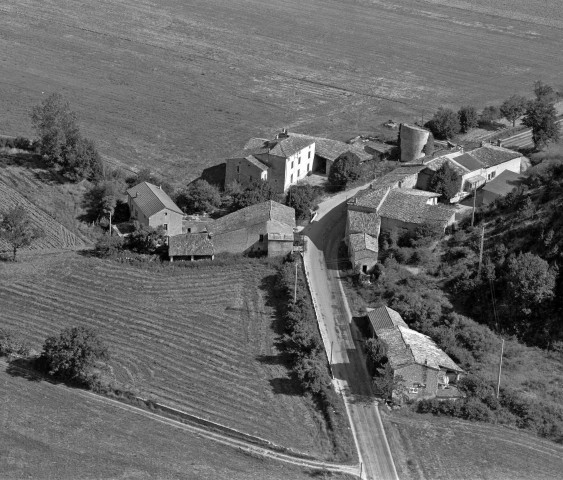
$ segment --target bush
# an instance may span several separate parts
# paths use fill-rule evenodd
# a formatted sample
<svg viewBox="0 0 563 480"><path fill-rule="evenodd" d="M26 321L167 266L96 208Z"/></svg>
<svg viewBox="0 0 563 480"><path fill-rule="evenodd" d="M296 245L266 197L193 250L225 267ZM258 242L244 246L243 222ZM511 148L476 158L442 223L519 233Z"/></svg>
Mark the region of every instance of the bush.
<svg viewBox="0 0 563 480"><path fill-rule="evenodd" d="M16 137L15 141L14 139L14 147L22 150L31 150L32 148L32 142L28 139L24 137Z"/></svg>
<svg viewBox="0 0 563 480"><path fill-rule="evenodd" d="M17 335L5 329L0 328L0 356L19 355L23 356L27 356L30 354L31 348L28 343Z"/></svg>
<svg viewBox="0 0 563 480"><path fill-rule="evenodd" d="M116 236L104 235L95 243L95 251L96 255L102 258L113 257L119 253L123 251L124 243L123 238Z"/></svg>
<svg viewBox="0 0 563 480"><path fill-rule="evenodd" d="M361 175L361 167L359 158L355 155L351 154L344 154L335 160L330 169L328 176L328 182L331 190L337 191L342 190L350 183L359 179Z"/></svg>

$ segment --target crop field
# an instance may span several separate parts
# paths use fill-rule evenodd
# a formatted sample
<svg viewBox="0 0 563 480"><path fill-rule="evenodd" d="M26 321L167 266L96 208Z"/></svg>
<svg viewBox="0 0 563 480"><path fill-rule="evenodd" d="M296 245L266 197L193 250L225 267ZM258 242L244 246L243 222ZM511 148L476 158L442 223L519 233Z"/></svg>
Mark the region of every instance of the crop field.
<svg viewBox="0 0 563 480"><path fill-rule="evenodd" d="M409 121L429 117L439 105L457 107L468 103L479 107L502 100L512 93L528 94L537 78L561 88L562 3L558 0L519 0L499 2L480 0L286 0L97 0L5 0L0 7L0 48L2 71L0 94L4 135L32 135L28 111L50 92L59 91L67 97L79 115L84 134L95 139L106 159L134 166L148 166L178 182L197 177L201 170L237 153L249 137L270 135L281 128L344 139L360 133L372 133L384 120Z"/></svg>
<svg viewBox="0 0 563 480"><path fill-rule="evenodd" d="M79 249L85 246L84 240L82 240L56 220L40 209L17 191L7 185L1 180L2 176L0 174L0 199L1 205L0 210L5 211L10 209L17 205L23 206L28 214L34 226L43 229L45 236L41 239L32 243L31 246L21 249L21 251L37 251L67 249ZM10 251L10 246L3 241L0 241L0 251Z"/></svg>
<svg viewBox="0 0 563 480"><path fill-rule="evenodd" d="M79 228L80 224L77 219L83 212L80 203L82 197L87 187L82 183L72 183L58 177L42 165L34 155L26 154L0 154L0 181L23 196L32 203L40 206L41 210L60 223L82 241L86 243L92 242Z"/></svg>
<svg viewBox="0 0 563 480"><path fill-rule="evenodd" d="M400 478L406 480L472 480L476 479L495 480L553 480L561 478L561 471L563 467L563 446L537 438L532 435L502 427L413 414L407 417L400 414L382 415L390 445Z"/></svg>
<svg viewBox="0 0 563 480"><path fill-rule="evenodd" d="M261 262L225 267L185 268L177 267L159 271L150 271L70 253L35 258L16 264L5 263L0 278L0 324L22 333L38 351L45 338L69 326L88 325L94 327L110 347L112 373L118 382L133 391L179 409L303 452L326 458L331 455L331 444L323 421L306 398L301 396L280 357L276 345L279 329L267 288L275 272L274 268Z"/></svg>
<svg viewBox="0 0 563 480"><path fill-rule="evenodd" d="M111 404L106 404L94 398L85 397L72 390L58 387L45 382L36 382L8 374L0 368L0 446L0 477L4 479L32 478L66 480L77 480L109 478L228 480L267 479L278 480L289 479L304 480L311 477L313 472L305 471L298 467L250 455ZM334 475L335 480L350 477Z"/></svg>

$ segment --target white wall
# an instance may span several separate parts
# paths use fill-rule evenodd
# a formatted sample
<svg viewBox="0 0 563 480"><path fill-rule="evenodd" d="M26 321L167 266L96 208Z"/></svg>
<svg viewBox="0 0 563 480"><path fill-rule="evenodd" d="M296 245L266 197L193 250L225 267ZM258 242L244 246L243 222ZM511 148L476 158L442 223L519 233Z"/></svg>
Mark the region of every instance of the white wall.
<svg viewBox="0 0 563 480"><path fill-rule="evenodd" d="M284 191L294 184L306 177L309 172L313 170L313 164L315 153L315 145L314 143L309 146L304 148L298 152L286 159L285 174Z"/></svg>

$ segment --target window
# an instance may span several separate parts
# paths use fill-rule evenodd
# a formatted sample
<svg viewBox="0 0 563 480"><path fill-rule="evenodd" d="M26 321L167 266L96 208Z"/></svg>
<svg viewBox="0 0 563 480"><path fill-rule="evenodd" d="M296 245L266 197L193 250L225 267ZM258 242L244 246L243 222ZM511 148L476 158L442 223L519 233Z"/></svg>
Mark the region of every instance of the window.
<svg viewBox="0 0 563 480"><path fill-rule="evenodd" d="M249 181L252 182L252 177L250 174L249 179Z"/></svg>
<svg viewBox="0 0 563 480"><path fill-rule="evenodd" d="M298 157L298 163L300 166L301 158L301 157Z"/></svg>
<svg viewBox="0 0 563 480"><path fill-rule="evenodd" d="M309 151L308 154L308 159L312 158L311 157L311 151Z"/></svg>
<svg viewBox="0 0 563 480"><path fill-rule="evenodd" d="M237 173L240 173L240 166L237 166Z"/></svg>
<svg viewBox="0 0 563 480"><path fill-rule="evenodd" d="M191 233L191 228L189 228L191 227L187 228L187 233Z"/></svg>
<svg viewBox="0 0 563 480"><path fill-rule="evenodd" d="M291 177L290 182L293 183L293 174L291 174Z"/></svg>
<svg viewBox="0 0 563 480"><path fill-rule="evenodd" d="M264 241L264 236L265 235L261 234L259 236L259 241L262 242Z"/></svg>
<svg viewBox="0 0 563 480"><path fill-rule="evenodd" d="M493 179L496 175L496 172L494 171L488 174L488 180L489 180Z"/></svg>
<svg viewBox="0 0 563 480"><path fill-rule="evenodd" d="M297 173L297 177L301 176L300 175L300 170L298 169Z"/></svg>
<svg viewBox="0 0 563 480"><path fill-rule="evenodd" d="M311 171L311 166L310 165L311 164L307 165L307 171Z"/></svg>
<svg viewBox="0 0 563 480"><path fill-rule="evenodd" d="M168 212L164 212L164 216L167 216L168 214Z"/></svg>
<svg viewBox="0 0 563 480"><path fill-rule="evenodd" d="M168 224L164 223L166 224L163 224L163 227L166 232L168 229Z"/></svg>
<svg viewBox="0 0 563 480"><path fill-rule="evenodd" d="M291 165L291 169L295 168L294 167L294 163L292 160Z"/></svg>

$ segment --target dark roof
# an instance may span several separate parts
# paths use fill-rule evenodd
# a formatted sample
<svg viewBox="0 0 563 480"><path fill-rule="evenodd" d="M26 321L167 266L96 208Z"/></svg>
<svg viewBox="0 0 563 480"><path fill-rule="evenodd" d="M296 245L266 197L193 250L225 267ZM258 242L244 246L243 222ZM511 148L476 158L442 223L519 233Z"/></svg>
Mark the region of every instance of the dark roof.
<svg viewBox="0 0 563 480"><path fill-rule="evenodd" d="M263 171L264 171L268 170L268 166L258 159L252 155L249 155L244 158L248 161L248 162L254 165Z"/></svg>
<svg viewBox="0 0 563 480"><path fill-rule="evenodd" d="M525 176L508 170L505 170L496 177L485 185L481 190L486 191L502 196L506 195L512 191L515 188L520 185L525 178Z"/></svg>
<svg viewBox="0 0 563 480"><path fill-rule="evenodd" d="M272 222L277 230L276 232L270 231L266 233L292 233L295 226L295 210L291 208L271 200L250 206L237 211L215 220L214 222L208 224L208 230L215 234L224 233L237 230L261 223Z"/></svg>
<svg viewBox="0 0 563 480"><path fill-rule="evenodd" d="M214 247L211 239L208 233L187 233L189 234L184 234L173 236L169 238L169 256L210 256L214 254Z"/></svg>
<svg viewBox="0 0 563 480"><path fill-rule="evenodd" d="M347 215L348 215L349 233L367 233L373 236L377 236L379 233L379 226L380 222L377 213L369 213L358 211L348 210Z"/></svg>
<svg viewBox="0 0 563 480"><path fill-rule="evenodd" d="M439 205L430 205L426 204L428 197L410 193L412 189L392 189L385 199L379 211L380 216L413 224L432 223L444 226L448 223L455 214L455 208Z"/></svg>
<svg viewBox="0 0 563 480"><path fill-rule="evenodd" d="M426 168L431 170L436 171L441 168L444 163L448 163L448 164L458 175L462 176L470 171L465 167L456 163L455 164L456 160L459 156L451 159L446 156L438 157L432 159L425 164Z"/></svg>
<svg viewBox="0 0 563 480"><path fill-rule="evenodd" d="M373 329L376 334L381 331L387 329L393 329L400 325L406 327L408 326L403 320L400 314L396 311L386 306L382 306L368 311L367 315Z"/></svg>
<svg viewBox="0 0 563 480"><path fill-rule="evenodd" d="M352 208L355 206L362 207L371 209L376 212L380 207L382 202L385 198L389 191L389 187L381 187L377 186L372 188L371 187L360 191L346 203Z"/></svg>
<svg viewBox="0 0 563 480"><path fill-rule="evenodd" d="M371 160L373 156L365 151L362 146L347 143L337 140L307 135L291 132L287 135L307 140L315 143L315 154L320 157L324 158L331 161L335 160L345 153L350 152L354 153L362 161Z"/></svg>
<svg viewBox="0 0 563 480"><path fill-rule="evenodd" d="M369 141L365 143L363 143L363 148L367 151L372 150L378 153L379 154L385 154L396 148L395 146L376 141Z"/></svg>
<svg viewBox="0 0 563 480"><path fill-rule="evenodd" d="M454 158L453 161L457 163L466 169L470 172L477 170L479 170L485 166L479 161L475 158L469 153L465 153L461 155Z"/></svg>
<svg viewBox="0 0 563 480"><path fill-rule="evenodd" d="M147 217L149 217L159 212L165 208L183 215L183 212L161 188L147 182L143 182L127 190L127 193L132 199L142 213Z"/></svg>

